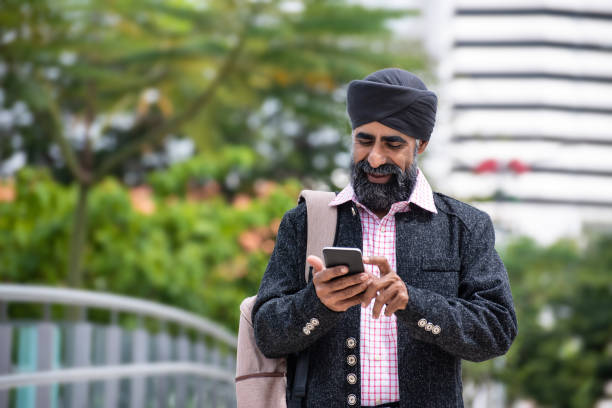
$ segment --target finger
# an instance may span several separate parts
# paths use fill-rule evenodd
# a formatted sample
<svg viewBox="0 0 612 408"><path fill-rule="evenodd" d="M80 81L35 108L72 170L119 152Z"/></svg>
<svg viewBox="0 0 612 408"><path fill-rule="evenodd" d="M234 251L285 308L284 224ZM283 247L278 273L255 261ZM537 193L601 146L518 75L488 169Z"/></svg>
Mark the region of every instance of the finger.
<svg viewBox="0 0 612 408"><path fill-rule="evenodd" d="M344 276L328 282L329 287L332 292L344 290L344 289L349 287L355 285L368 281L369 277L367 273L361 273L348 276Z"/></svg>
<svg viewBox="0 0 612 408"><path fill-rule="evenodd" d="M371 282L365 292L363 293L361 303L362 303L362 307L367 307L371 302L374 297L376 297L378 290L377 281L373 281L375 282Z"/></svg>
<svg viewBox="0 0 612 408"><path fill-rule="evenodd" d="M392 270L386 258L387 257L379 256L371 256L369 257L363 257L363 262L366 264L376 265L379 269L381 276L383 276L392 272Z"/></svg>
<svg viewBox="0 0 612 408"><path fill-rule="evenodd" d="M349 299L361 294L367 287L367 284L364 282L358 284L350 286L341 291L335 292L331 295L340 300L344 300Z"/></svg>
<svg viewBox="0 0 612 408"><path fill-rule="evenodd" d="M375 319L377 319L380 315L382 309L385 303L379 298L381 297L377 297L374 303L373 309L372 312L372 317Z"/></svg>
<svg viewBox="0 0 612 408"><path fill-rule="evenodd" d="M372 281L364 294L362 298L362 306L367 307L371 303L372 299L378 296L378 292L388 287L392 282L392 280L385 278L378 278Z"/></svg>
<svg viewBox="0 0 612 408"><path fill-rule="evenodd" d="M404 285L402 284L393 285L391 290L394 295L382 300L386 303L385 315L389 316L399 310L405 309L409 299L409 297Z"/></svg>
<svg viewBox="0 0 612 408"><path fill-rule="evenodd" d="M313 268L313 274L321 271L326 268L325 267L323 261L318 257L314 255L309 255L306 260Z"/></svg>
<svg viewBox="0 0 612 408"><path fill-rule="evenodd" d="M325 283L329 282L334 279L344 275L348 272L348 266L335 266L337 267L328 268L324 269L316 274L317 282L321 283Z"/></svg>
<svg viewBox="0 0 612 408"><path fill-rule="evenodd" d="M385 316L390 316L397 311L405 309L405 307L404 300L400 294L397 294L396 296L392 298L389 302L386 303L385 314Z"/></svg>
<svg viewBox="0 0 612 408"><path fill-rule="evenodd" d="M378 296L377 297L382 303L383 304L388 304L395 296L397 292L395 288L392 286L390 286L380 291Z"/></svg>
<svg viewBox="0 0 612 408"><path fill-rule="evenodd" d="M350 298L344 300L339 303L338 306L343 310L347 310L347 309L360 303L361 296L362 295L358 294Z"/></svg>

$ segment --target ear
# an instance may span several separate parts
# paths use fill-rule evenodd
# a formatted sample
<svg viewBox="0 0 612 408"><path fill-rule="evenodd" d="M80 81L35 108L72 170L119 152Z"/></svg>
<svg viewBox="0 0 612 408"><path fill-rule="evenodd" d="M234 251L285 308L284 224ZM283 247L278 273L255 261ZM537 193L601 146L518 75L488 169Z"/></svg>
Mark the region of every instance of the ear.
<svg viewBox="0 0 612 408"><path fill-rule="evenodd" d="M417 149L418 154L422 154L425 150L429 142L430 141L417 140L418 151Z"/></svg>

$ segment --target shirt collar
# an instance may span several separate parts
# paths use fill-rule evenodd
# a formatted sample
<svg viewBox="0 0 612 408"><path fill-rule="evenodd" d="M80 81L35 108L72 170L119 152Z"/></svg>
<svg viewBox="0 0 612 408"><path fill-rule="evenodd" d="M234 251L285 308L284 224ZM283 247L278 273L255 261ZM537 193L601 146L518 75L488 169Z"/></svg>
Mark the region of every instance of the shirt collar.
<svg viewBox="0 0 612 408"><path fill-rule="evenodd" d="M431 188L422 171L418 168L418 172L415 186L408 200L392 204L391 212L395 213L398 212L408 211L409 205L411 202L420 207L430 212L438 214L434 202L433 193ZM361 205L357 199L351 184L349 184L338 194L334 200L329 203L329 206L337 206L352 200L357 204Z"/></svg>

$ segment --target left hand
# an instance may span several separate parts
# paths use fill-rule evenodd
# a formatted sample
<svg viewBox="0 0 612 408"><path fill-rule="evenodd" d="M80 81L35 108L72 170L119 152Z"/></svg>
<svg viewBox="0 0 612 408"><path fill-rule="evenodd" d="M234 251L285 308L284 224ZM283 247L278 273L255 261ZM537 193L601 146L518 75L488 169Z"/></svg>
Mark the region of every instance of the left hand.
<svg viewBox="0 0 612 408"><path fill-rule="evenodd" d="M367 307L370 303L372 299L376 298L373 309L373 318L378 318L381 312L383 305L386 305L385 316L391 316L395 311L405 309L409 299L408 291L405 284L395 271L391 269L386 258L381 256L374 256L370 257L363 257L364 264L369 264L378 266L380 273L380 278L374 278L371 282L361 298L362 307Z"/></svg>

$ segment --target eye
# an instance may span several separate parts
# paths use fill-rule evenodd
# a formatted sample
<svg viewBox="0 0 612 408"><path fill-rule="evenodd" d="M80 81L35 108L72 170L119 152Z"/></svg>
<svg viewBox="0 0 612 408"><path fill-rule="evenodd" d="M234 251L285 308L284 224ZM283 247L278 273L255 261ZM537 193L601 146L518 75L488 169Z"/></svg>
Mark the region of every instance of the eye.
<svg viewBox="0 0 612 408"><path fill-rule="evenodd" d="M373 142L372 141L364 140L360 139L359 141L358 139L358 144L364 146L369 146L373 144Z"/></svg>
<svg viewBox="0 0 612 408"><path fill-rule="evenodd" d="M400 149L403 145L404 144L398 143L387 143L388 147L395 150Z"/></svg>

